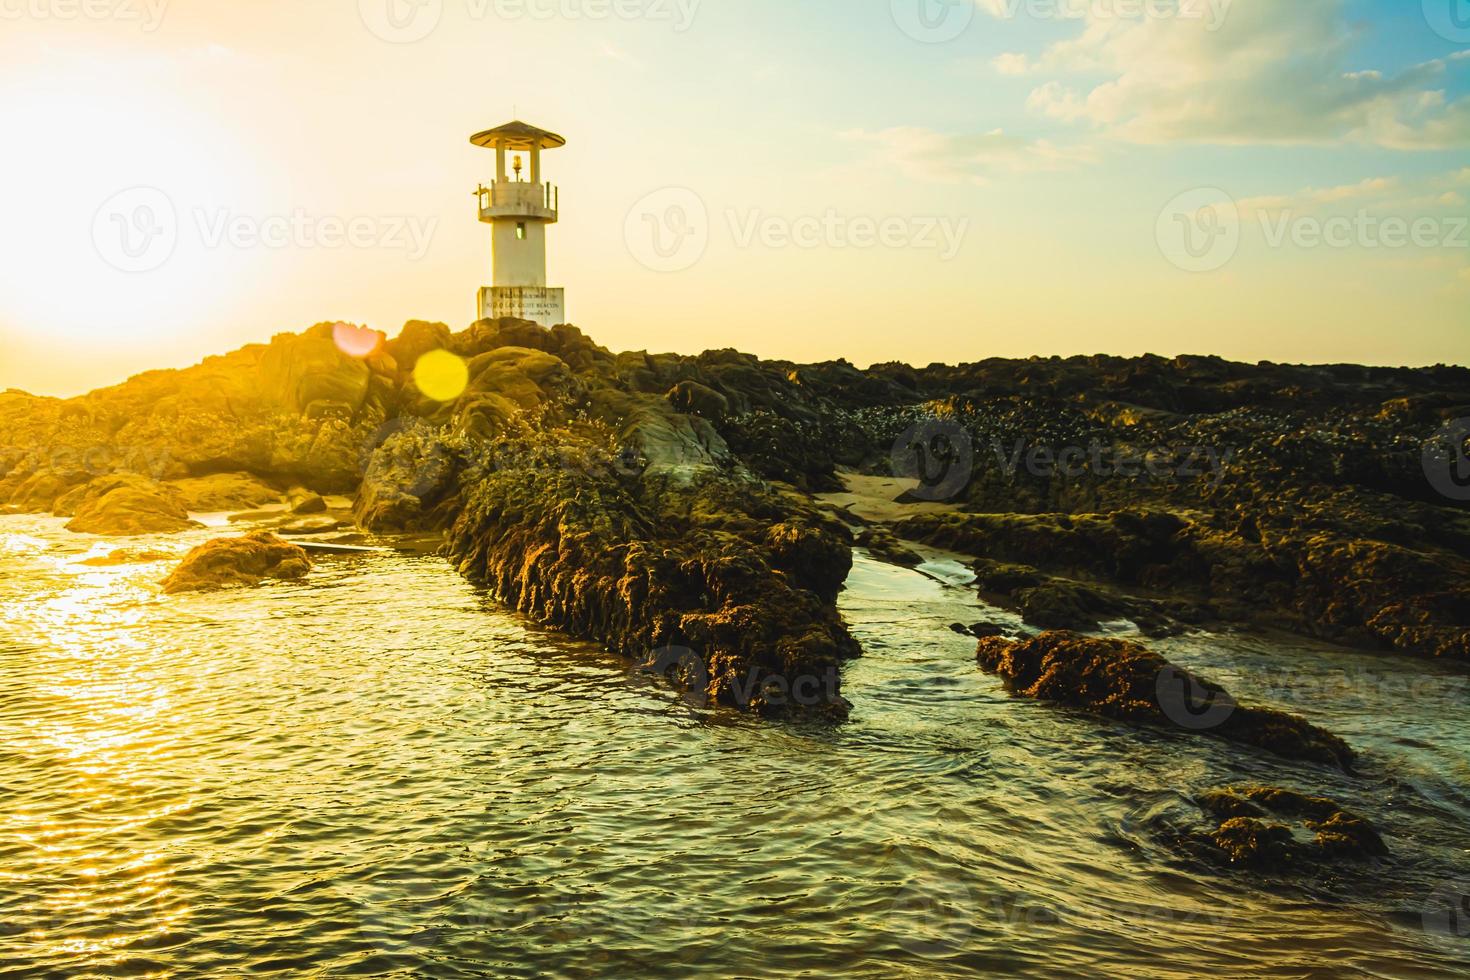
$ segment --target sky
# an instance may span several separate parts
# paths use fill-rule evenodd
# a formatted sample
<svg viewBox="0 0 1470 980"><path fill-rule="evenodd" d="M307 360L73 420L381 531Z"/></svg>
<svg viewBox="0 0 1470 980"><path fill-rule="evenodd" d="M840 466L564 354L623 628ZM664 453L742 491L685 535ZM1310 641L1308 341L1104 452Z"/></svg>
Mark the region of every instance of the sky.
<svg viewBox="0 0 1470 980"><path fill-rule="evenodd" d="M545 154L545 177L559 187L562 220L549 231L549 282L566 288L569 319L610 349L694 352L727 347L792 360L963 362L994 356L1208 353L1244 360L1405 364L1470 362L1470 0L448 0L0 0L0 387L66 396L331 320L396 332L408 318L470 324L478 288L490 283L490 229L478 222L472 191L493 177L494 156L467 137L516 117L564 135L569 145Z"/></svg>

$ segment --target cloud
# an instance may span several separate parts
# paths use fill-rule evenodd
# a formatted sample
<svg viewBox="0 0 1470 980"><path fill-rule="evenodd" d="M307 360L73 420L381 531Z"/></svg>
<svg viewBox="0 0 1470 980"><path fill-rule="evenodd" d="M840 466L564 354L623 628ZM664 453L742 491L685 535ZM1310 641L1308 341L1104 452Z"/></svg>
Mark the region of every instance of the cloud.
<svg viewBox="0 0 1470 980"><path fill-rule="evenodd" d="M1025 75L1030 69L1030 64L1028 56L1022 53L1004 53L993 59L992 65L997 72L1004 75Z"/></svg>
<svg viewBox="0 0 1470 980"><path fill-rule="evenodd" d="M1303 209L1318 205L1332 204L1378 196L1396 186L1398 182L1396 178L1371 178L1357 183L1325 188L1307 188L1293 194L1281 194L1246 198L1239 201L1238 206L1242 212L1288 209Z"/></svg>
<svg viewBox="0 0 1470 980"><path fill-rule="evenodd" d="M1060 76L1034 89L1027 104L1033 111L1064 122L1088 125L1114 139L1140 143L1168 142L1317 144L1360 143L1400 149L1439 149L1470 146L1470 98L1448 100L1443 89L1448 74L1470 68L1463 57L1425 62L1393 73L1351 63L1354 34L1342 0L1236 0L1219 31L1206 30L1200 22L1170 18L1123 19L1087 13L1080 36L1048 46L1034 62L1034 71Z"/></svg>
<svg viewBox="0 0 1470 980"><path fill-rule="evenodd" d="M1257 196L1240 199L1236 204L1242 215L1263 212L1289 210L1303 212L1342 210L1344 206L1366 210L1384 216L1404 216L1424 214L1448 208L1462 208L1466 203L1464 195L1446 188L1462 180L1467 175L1461 171L1412 180L1390 177L1371 178L1355 183L1322 188L1307 188L1291 193Z"/></svg>
<svg viewBox="0 0 1470 980"><path fill-rule="evenodd" d="M875 131L857 130L841 133L842 138L872 146L877 159L912 178L945 182L984 183L992 174L1066 170L1095 159L1090 148L1079 146L1058 146L1047 140L1028 140L1010 135L999 129L987 133L954 135L914 126L904 126Z"/></svg>

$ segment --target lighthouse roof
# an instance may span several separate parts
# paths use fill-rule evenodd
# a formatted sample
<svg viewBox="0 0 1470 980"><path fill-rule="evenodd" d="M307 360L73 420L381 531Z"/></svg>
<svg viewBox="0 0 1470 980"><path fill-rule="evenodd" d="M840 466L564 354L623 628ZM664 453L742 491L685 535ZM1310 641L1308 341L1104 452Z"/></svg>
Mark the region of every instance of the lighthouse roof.
<svg viewBox="0 0 1470 980"><path fill-rule="evenodd" d="M545 148L556 148L566 145L566 140L559 135L517 120L479 133L471 137L471 142L478 146L492 148L499 145L511 150L529 150L534 146Z"/></svg>

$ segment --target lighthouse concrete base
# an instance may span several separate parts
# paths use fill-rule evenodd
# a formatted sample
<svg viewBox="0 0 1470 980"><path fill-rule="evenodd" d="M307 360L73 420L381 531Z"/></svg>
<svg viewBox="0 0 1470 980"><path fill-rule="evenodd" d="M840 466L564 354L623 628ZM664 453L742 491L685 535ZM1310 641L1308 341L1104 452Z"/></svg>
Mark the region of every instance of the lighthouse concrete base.
<svg viewBox="0 0 1470 980"><path fill-rule="evenodd" d="M485 287L480 290L478 305L478 319L497 319L503 317L511 317L531 321L547 328L566 322L564 289L544 287Z"/></svg>

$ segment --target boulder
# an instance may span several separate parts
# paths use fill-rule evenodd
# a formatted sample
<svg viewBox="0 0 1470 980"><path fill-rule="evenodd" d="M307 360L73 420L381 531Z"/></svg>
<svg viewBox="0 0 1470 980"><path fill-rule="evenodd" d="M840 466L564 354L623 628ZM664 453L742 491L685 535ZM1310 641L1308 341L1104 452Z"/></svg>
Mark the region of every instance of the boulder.
<svg viewBox="0 0 1470 980"><path fill-rule="evenodd" d="M1387 857L1391 853L1377 830L1369 821L1344 809L1335 801L1273 786L1248 785L1203 793L1197 802L1203 811L1221 822L1205 838L1227 863L1275 871L1289 871L1337 860L1358 860ZM1298 840L1294 826L1313 836L1309 841Z"/></svg>
<svg viewBox="0 0 1470 980"><path fill-rule="evenodd" d="M1068 704L1107 717L1129 722L1160 725L1258 747L1286 758L1334 766L1351 773L1355 757L1353 750L1340 738L1300 718L1279 711L1240 704L1222 688L1176 666L1137 643L1119 639L1087 637L1067 632L1051 632L1019 642L997 637L980 638L976 656L982 668L1004 678L1011 692L1019 696Z"/></svg>
<svg viewBox="0 0 1470 980"><path fill-rule="evenodd" d="M98 478L66 495L57 502L57 512L62 516L75 515L65 528L72 532L116 536L174 533L203 526L189 519L183 494L174 488L134 474L114 474Z"/></svg>
<svg viewBox="0 0 1470 980"><path fill-rule="evenodd" d="M268 532L257 531L238 538L214 539L191 550L163 584L163 591L168 594L255 586L267 579L293 580L305 577L311 568L311 562L305 550Z"/></svg>

